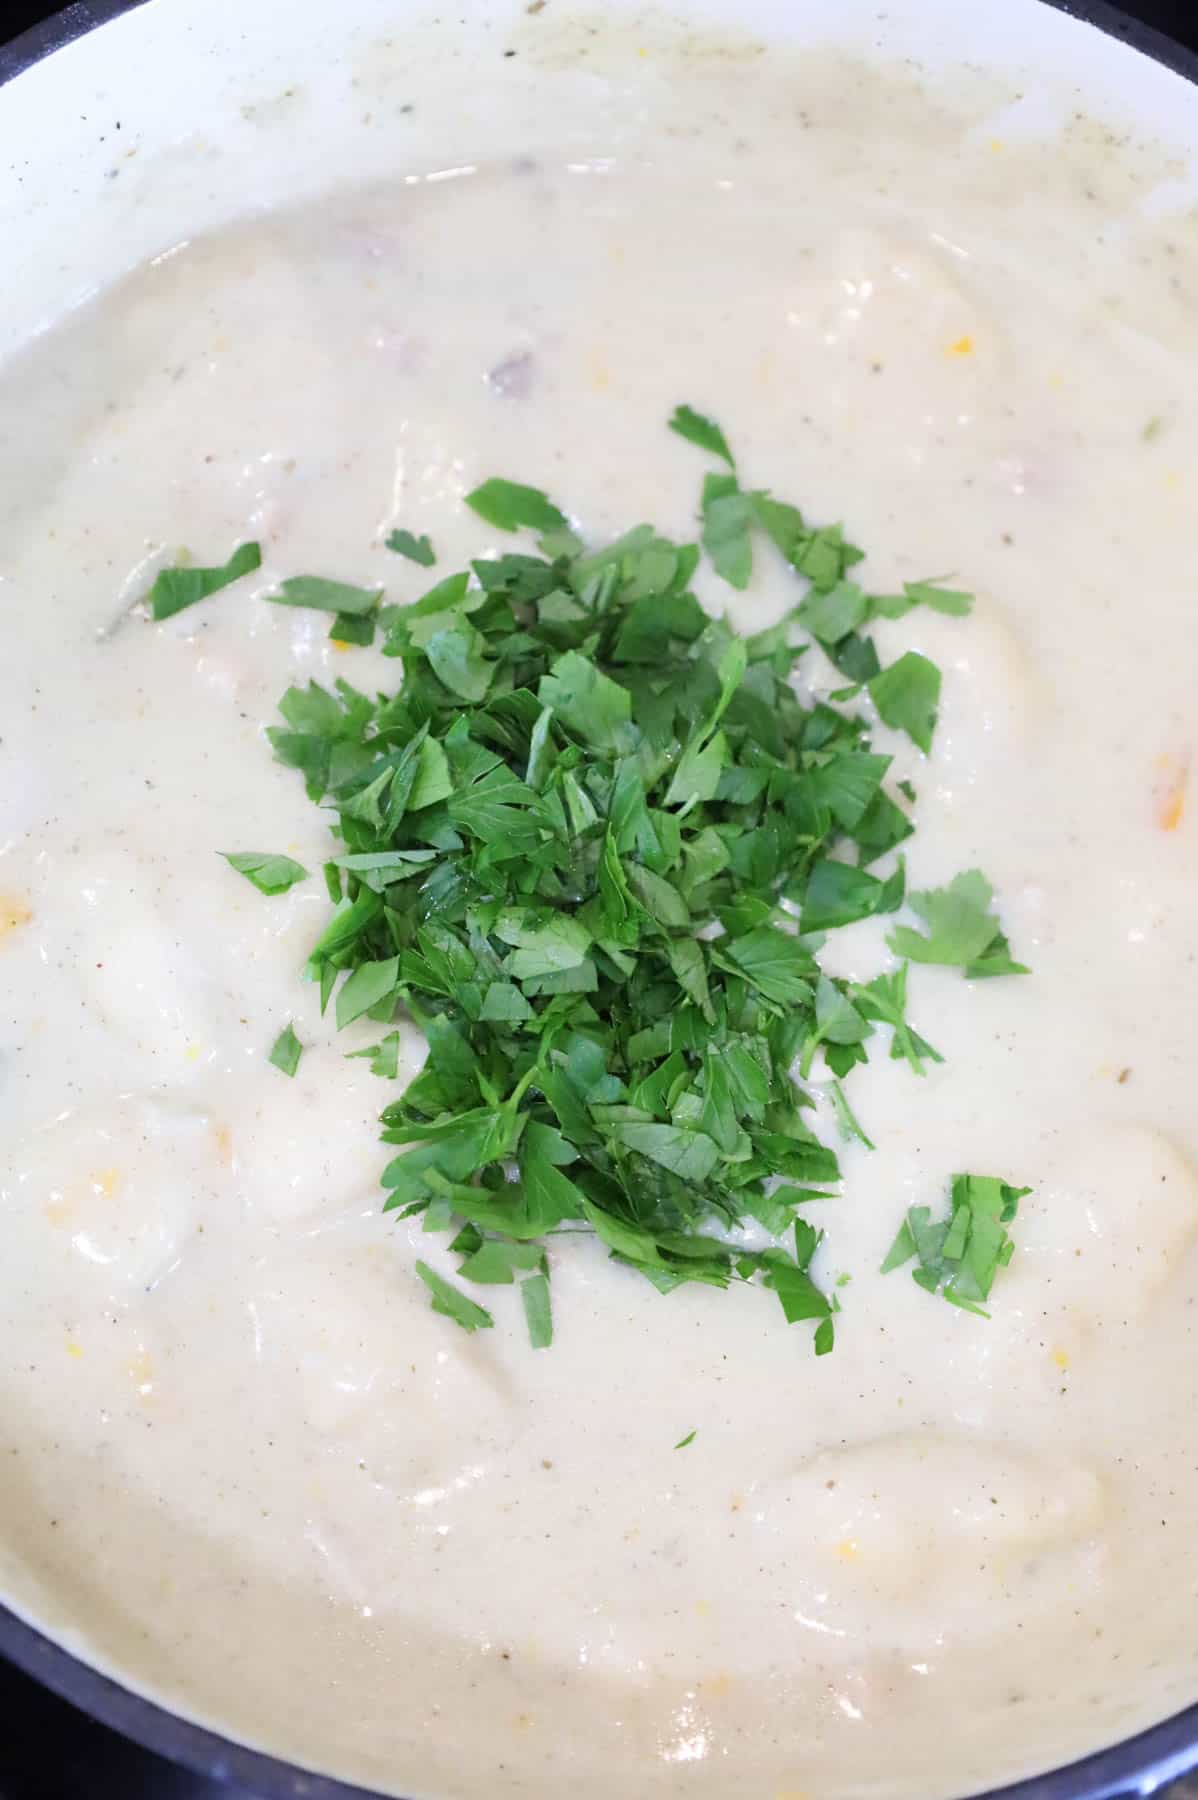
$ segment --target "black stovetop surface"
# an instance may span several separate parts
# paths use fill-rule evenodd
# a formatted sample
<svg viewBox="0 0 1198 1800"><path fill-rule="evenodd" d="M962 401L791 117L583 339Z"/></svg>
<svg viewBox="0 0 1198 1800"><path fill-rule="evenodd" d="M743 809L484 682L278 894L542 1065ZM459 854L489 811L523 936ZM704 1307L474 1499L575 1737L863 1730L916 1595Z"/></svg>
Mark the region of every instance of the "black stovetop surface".
<svg viewBox="0 0 1198 1800"><path fill-rule="evenodd" d="M175 1767L87 1717L21 1672L0 1660L0 1800L254 1800L252 1795Z"/></svg>
<svg viewBox="0 0 1198 1800"><path fill-rule="evenodd" d="M140 1748L91 1719L0 1659L0 1800L254 1800L254 1795L181 1769ZM1198 0L1122 0L1122 10L1198 48ZM1 42L60 8L9 0L0 29ZM1174 1791L1175 1800L1198 1799L1198 1786Z"/></svg>

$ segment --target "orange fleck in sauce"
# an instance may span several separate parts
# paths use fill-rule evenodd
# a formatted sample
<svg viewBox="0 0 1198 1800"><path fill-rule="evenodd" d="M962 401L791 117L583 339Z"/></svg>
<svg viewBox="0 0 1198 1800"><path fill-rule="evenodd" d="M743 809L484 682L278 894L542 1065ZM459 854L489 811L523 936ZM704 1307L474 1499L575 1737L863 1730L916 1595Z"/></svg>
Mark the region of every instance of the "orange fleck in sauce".
<svg viewBox="0 0 1198 1800"><path fill-rule="evenodd" d="M1161 829L1167 832L1177 831L1184 815L1190 764L1189 752L1181 755L1167 754L1156 759L1161 779L1157 787L1157 822Z"/></svg>
<svg viewBox="0 0 1198 1800"><path fill-rule="evenodd" d="M15 896L0 896L0 942L19 929L30 922L33 916L32 910L25 901Z"/></svg>
<svg viewBox="0 0 1198 1800"><path fill-rule="evenodd" d="M729 1672L720 1672L700 1682L699 1686L705 1697L716 1699L726 1697L733 1689L735 1685L735 1678Z"/></svg>

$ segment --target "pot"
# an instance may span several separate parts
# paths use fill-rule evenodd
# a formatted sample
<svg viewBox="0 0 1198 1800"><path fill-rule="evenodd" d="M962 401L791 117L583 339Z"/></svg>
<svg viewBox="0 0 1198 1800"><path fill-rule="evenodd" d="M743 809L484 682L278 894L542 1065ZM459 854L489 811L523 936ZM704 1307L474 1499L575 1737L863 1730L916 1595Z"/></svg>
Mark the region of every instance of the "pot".
<svg viewBox="0 0 1198 1800"><path fill-rule="evenodd" d="M0 52L0 158L8 180L3 222L8 278L0 304L0 353L163 247L279 201L313 197L341 179L381 176L405 158L427 167L478 148L503 150L519 113L519 147L529 149L537 131L534 109L512 106L512 85L527 91L530 78L517 70L499 75L504 35L528 28L523 0L458 0L451 18L436 22L412 0L410 28L397 29L395 0L341 0L335 8L295 7L292 0L81 0ZM953 0L895 0L880 14L875 0L737 0L686 0L687 19L717 27L730 21L768 39L869 48L936 68L966 61L1002 69L1033 69L1045 82L1074 87L1095 110L1143 125L1198 159L1198 59L1098 0L1004 0L1004 4L964 9ZM0 1652L73 1704L152 1750L215 1779L233 1781L270 1800L351 1800L366 1790L307 1772L218 1736L115 1682L11 1609L0 1607ZM999 1790L989 1800L1108 1800L1155 1794L1198 1765L1197 1705L1124 1742L1058 1771ZM451 117L390 107L368 133L359 126L363 103L352 76L386 42L390 70L459 58L461 104ZM596 121L583 106L574 127L580 152L590 147ZM615 129L634 94L611 99Z"/></svg>

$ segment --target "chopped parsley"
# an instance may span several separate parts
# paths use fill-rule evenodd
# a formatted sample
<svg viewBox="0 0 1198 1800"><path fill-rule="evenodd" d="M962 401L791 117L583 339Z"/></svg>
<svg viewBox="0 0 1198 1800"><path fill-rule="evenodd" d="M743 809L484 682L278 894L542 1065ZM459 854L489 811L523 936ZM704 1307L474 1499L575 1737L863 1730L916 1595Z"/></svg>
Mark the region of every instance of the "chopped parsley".
<svg viewBox="0 0 1198 1800"><path fill-rule="evenodd" d="M342 646L353 645L363 647L373 643L375 631L375 619L373 613L356 614L350 613L337 613L329 630L329 639Z"/></svg>
<svg viewBox="0 0 1198 1800"><path fill-rule="evenodd" d="M329 631L329 638L340 645L366 646L373 642L377 615L382 595L382 589L366 589L318 576L299 576L284 581L277 592L266 596L270 603L331 613L335 616Z"/></svg>
<svg viewBox="0 0 1198 1800"><path fill-rule="evenodd" d="M290 1022L276 1040L269 1054L269 1062L289 1077L295 1077L303 1052L303 1048L295 1033L293 1026Z"/></svg>
<svg viewBox="0 0 1198 1800"><path fill-rule="evenodd" d="M400 1034L396 1031L391 1031L378 1043L365 1049L348 1053L351 1058L369 1059L371 1074L392 1081L398 1078L400 1044Z"/></svg>
<svg viewBox="0 0 1198 1800"><path fill-rule="evenodd" d="M268 896L275 896L286 892L295 884L308 878L308 870L289 856L263 853L244 852L240 853L222 853L232 868L246 877L262 893Z"/></svg>
<svg viewBox="0 0 1198 1800"><path fill-rule="evenodd" d="M491 1315L461 1292L424 1262L418 1260L415 1266L417 1274L430 1290L433 1311L450 1318L468 1332L492 1327L494 1322Z"/></svg>
<svg viewBox="0 0 1198 1800"><path fill-rule="evenodd" d="M436 562L435 554L430 538L426 535L417 536L407 529L397 528L390 533L385 541L388 549L421 566L430 567Z"/></svg>
<svg viewBox="0 0 1198 1800"><path fill-rule="evenodd" d="M531 1345L533 1349L546 1348L552 1344L553 1332L550 1295L548 1275L541 1269L521 1282L520 1291Z"/></svg>
<svg viewBox="0 0 1198 1800"><path fill-rule="evenodd" d="M750 497L741 491L735 475L712 472L705 477L701 499L701 509L703 525L702 542L719 575L734 588L742 590L748 586L753 570L752 526L753 512Z"/></svg>
<svg viewBox="0 0 1198 1800"><path fill-rule="evenodd" d="M203 600L261 566L260 546L255 542L248 542L239 546L224 565L216 567L179 566L160 570L146 599L152 619L162 621Z"/></svg>
<svg viewBox="0 0 1198 1800"><path fill-rule="evenodd" d="M907 652L893 664L868 679L868 691L881 719L893 728L903 730L925 754L929 752L936 723L941 687L941 672L935 664L918 652Z"/></svg>
<svg viewBox="0 0 1198 1800"><path fill-rule="evenodd" d="M670 429L685 439L726 462L730 469L735 470L735 461L724 434L720 426L688 405L682 404L677 407L669 422Z"/></svg>
<svg viewBox="0 0 1198 1800"><path fill-rule="evenodd" d="M278 592L267 596L272 603L330 612L343 618L366 616L376 610L382 592L378 589L365 589L337 581L315 576L298 576L283 581Z"/></svg>
<svg viewBox="0 0 1198 1800"><path fill-rule="evenodd" d="M490 479L464 497L467 503L481 518L498 529L510 532L526 527L541 532L550 532L568 525L566 517L541 490L502 479Z"/></svg>
<svg viewBox="0 0 1198 1800"><path fill-rule="evenodd" d="M934 1221L928 1206L911 1207L881 1268L886 1273L916 1259L913 1278L917 1284L965 1310L987 1317L984 1307L998 1271L1010 1262L1015 1245L1006 1228L1016 1217L1019 1201L1032 1190L1012 1186L998 1178L966 1174L953 1175L948 1218Z"/></svg>
<svg viewBox="0 0 1198 1800"><path fill-rule="evenodd" d="M466 498L493 529L538 533L536 544L475 562L404 605L312 576L285 582L275 599L379 625L382 652L403 662L398 689L372 698L345 682L289 689L270 737L276 755L333 814L337 850L323 870L333 911L306 968L340 1027L367 1018L383 1033L362 1055L385 1081L399 1078L399 1017L412 1019L429 1044L424 1068L383 1111L385 1208L447 1236L464 1283L518 1286L532 1345L552 1340L548 1247L560 1233L587 1233L664 1294L684 1283L753 1283L774 1293L787 1322L811 1322L816 1354L832 1350L839 1300L816 1266L822 1237L803 1210L836 1192L840 1162L811 1121L821 1091L844 1138L872 1147L843 1084L879 1039L918 1076L941 1057L907 1019L907 960L955 963L971 975L1016 972L985 879L975 871L908 901L927 931L896 925L888 939L901 964L864 983L832 975L821 961L826 933L906 904L901 846L914 829L863 713L826 701L802 702L792 676L814 643L852 680L842 702L867 685L878 716L929 749L939 697L940 671L913 651L883 669L865 626L924 604L961 615L971 597L933 582L908 583L901 596L870 596L849 575L863 557L838 526L810 527L797 507L762 490L744 491L723 430L688 406L677 409L670 427L721 464L701 485L702 545L675 542L640 524L609 545L586 547L542 490L494 478ZM978 1306L1007 1256L1016 1189L958 1176L950 1219L939 1227L913 1208L889 1263L919 1257L916 1278L961 1305ZM748 583L759 539L788 562L801 583L791 616L746 639L702 609L690 585L704 553L734 588ZM494 1323L484 1308L422 1261L415 1266L437 1310L472 1332ZM286 858L230 859L269 893L290 884ZM289 1026L271 1059L292 1074L300 1049ZM390 545L420 566L427 541L395 532Z"/></svg>
<svg viewBox="0 0 1198 1800"><path fill-rule="evenodd" d="M911 894L909 904L927 926L926 934L900 924L891 933L887 942L895 954L911 961L957 966L970 978L1029 973L1026 966L1013 960L998 917L991 910L993 891L985 876L976 869L958 875L947 887Z"/></svg>

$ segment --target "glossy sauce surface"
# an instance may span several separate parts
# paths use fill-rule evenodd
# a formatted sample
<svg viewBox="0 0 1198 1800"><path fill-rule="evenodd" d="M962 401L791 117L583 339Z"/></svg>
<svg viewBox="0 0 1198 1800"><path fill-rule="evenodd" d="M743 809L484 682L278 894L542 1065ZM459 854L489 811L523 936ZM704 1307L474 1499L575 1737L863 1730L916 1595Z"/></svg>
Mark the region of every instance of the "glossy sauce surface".
<svg viewBox="0 0 1198 1800"><path fill-rule="evenodd" d="M639 144L588 162L525 159L437 172L178 248L28 349L0 374L0 409L26 426L0 450L0 597L11 626L0 672L0 1577L18 1607L167 1702L276 1752L398 1792L758 1796L949 1796L1082 1752L1194 1697L1193 1158L1195 810L1186 805L1198 644L1191 622L1197 243L1192 219L1142 219L1159 163L1081 121L1052 146L1012 144L900 79L835 65L789 86L747 65L735 103L693 69ZM513 1294L497 1294L495 1330L471 1339L429 1311L414 1257L453 1271L438 1242L378 1217L380 1083L344 1055L374 1033L333 1034L298 975L327 908L318 880L264 900L217 853L268 848L318 868L328 844L321 818L262 737L284 687L310 677L392 687L395 665L327 644L327 619L263 603L281 576L310 571L417 597L424 576L381 548L392 524L431 533L445 569L489 548L461 495L492 473L543 484L597 541L647 516L677 538L691 532L702 464L663 425L682 399L722 420L746 474L863 543L871 588L948 572L980 596L970 621L919 615L879 628L883 658L918 647L945 670L943 713L931 760L878 731L918 791L913 887L981 865L1032 978L970 985L953 971L913 971L911 1017L947 1058L922 1081L881 1054L851 1077L851 1101L878 1148L846 1147L844 1197L811 1211L829 1233L821 1273L850 1275L835 1355L818 1361L761 1292L658 1294L583 1242L552 1250L556 1344L530 1353ZM1032 1185L988 1323L960 1314L878 1267L907 1204L937 1201L961 1167ZM128 609L180 546L214 562L246 536L263 542L261 575L158 628ZM767 556L748 596L707 583L702 599L754 630L794 604L793 577ZM867 979L888 963L881 929L839 933L838 967ZM293 1083L265 1060L289 1016L310 1048ZM814 661L806 679L824 693L843 679Z"/></svg>

